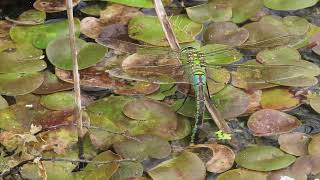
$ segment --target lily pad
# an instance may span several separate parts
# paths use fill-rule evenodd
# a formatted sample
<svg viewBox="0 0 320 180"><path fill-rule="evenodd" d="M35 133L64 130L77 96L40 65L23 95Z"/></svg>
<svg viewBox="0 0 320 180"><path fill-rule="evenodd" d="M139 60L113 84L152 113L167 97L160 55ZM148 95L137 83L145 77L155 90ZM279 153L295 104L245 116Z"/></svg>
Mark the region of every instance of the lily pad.
<svg viewBox="0 0 320 180"><path fill-rule="evenodd" d="M276 88L278 87L274 88L266 89L262 91L261 102L261 107L264 109L275 109L280 110L292 108L297 106L300 102L299 98L294 96L295 95L291 93L288 88Z"/></svg>
<svg viewBox="0 0 320 180"><path fill-rule="evenodd" d="M270 171L280 169L287 167L295 161L297 159L293 156L288 154L286 154L277 148L270 146L254 146L252 147L248 147L241 151L237 154L235 159L236 163L243 167L251 170L262 171Z"/></svg>
<svg viewBox="0 0 320 180"><path fill-rule="evenodd" d="M35 25L44 23L46 18L46 13L44 12L33 9L29 9L31 10L28 10L19 15L18 19L16 20L11 19L7 17L7 20L19 25Z"/></svg>
<svg viewBox="0 0 320 180"><path fill-rule="evenodd" d="M96 17L100 16L100 11L104 9L106 6L106 2L100 2L96 4L92 4L84 7L80 9L81 12L86 14L89 15L94 16L98 16Z"/></svg>
<svg viewBox="0 0 320 180"><path fill-rule="evenodd" d="M82 19L80 23L80 29L81 33L82 33L88 37L93 38L91 39L96 39L100 33L101 33L104 26L104 25L100 20L100 19L93 17L86 17Z"/></svg>
<svg viewBox="0 0 320 180"><path fill-rule="evenodd" d="M234 170L230 170L221 174L217 177L217 180L247 180L252 178L253 176L255 179L256 180L267 180L267 173L254 171L249 170L245 169L232 169Z"/></svg>
<svg viewBox="0 0 320 180"><path fill-rule="evenodd" d="M306 0L302 1L298 0L264 0L264 5L269 8L271 9L278 10L288 11L295 10L303 9L309 7L310 7L316 4L319 0Z"/></svg>
<svg viewBox="0 0 320 180"><path fill-rule="evenodd" d="M63 11L64 11L68 8L67 7L66 1L62 0L37 0L33 5L35 9L39 10L40 11L44 11L50 13L58 12ZM81 0L73 0L73 6L77 5L80 1Z"/></svg>
<svg viewBox="0 0 320 180"><path fill-rule="evenodd" d="M127 25L128 23L133 17L142 16L144 15L139 9L132 7L125 6L120 4L112 4L105 9L100 12L100 22L104 23L105 25L118 24L123 24Z"/></svg>
<svg viewBox="0 0 320 180"><path fill-rule="evenodd" d="M259 62L269 64L273 64L277 63L278 64L280 63L285 64L286 62L290 62L300 60L301 58L299 51L293 48L288 47L284 46L280 46L272 49L268 49L261 51L258 53L256 58Z"/></svg>
<svg viewBox="0 0 320 180"><path fill-rule="evenodd" d="M297 156L301 156L309 154L308 153L308 145L310 141L310 136L304 133L296 132L292 132L294 133L281 134L278 139L278 141L280 145L280 149L286 152L287 153Z"/></svg>
<svg viewBox="0 0 320 180"><path fill-rule="evenodd" d="M136 1L128 0L104 0L102 1L106 1L122 4L128 6L130 6L142 8L153 8L154 6L152 0L134 0ZM165 4L167 4L171 3L172 0L163 0L161 1Z"/></svg>
<svg viewBox="0 0 320 180"><path fill-rule="evenodd" d="M31 92L38 88L42 83L44 79L43 73L39 72L34 72L32 73L14 73L0 74L0 94L4 95L13 96L26 94Z"/></svg>
<svg viewBox="0 0 320 180"><path fill-rule="evenodd" d="M317 112L319 113L320 111L320 96L315 94L311 94L313 95L308 95L307 97L309 101L309 103L312 108L313 109Z"/></svg>
<svg viewBox="0 0 320 180"><path fill-rule="evenodd" d="M159 21L157 17L153 16L139 16L131 19L129 23L129 37L138 40L157 46L169 46ZM188 16L180 15L178 16L171 16L170 20L173 30L179 42L179 43L183 43L190 42L194 41L195 37L202 29L202 25L194 22L186 17Z"/></svg>
<svg viewBox="0 0 320 180"><path fill-rule="evenodd" d="M228 170L232 167L234 162L235 156L234 152L228 147L224 145L216 144L199 144L191 147L192 149L205 148L210 149L213 153L214 154L210 157L201 157L203 156L207 156L207 154L201 155L203 154L198 154L198 156L202 159L207 159L209 160L205 162L206 164L207 171L215 173L220 173L224 172Z"/></svg>
<svg viewBox="0 0 320 180"><path fill-rule="evenodd" d="M148 135L143 135L136 138L140 141L133 140L129 140L114 144L113 147L118 154L125 158L136 159L140 161L144 160L148 157L152 158L161 159L165 158L169 156L171 152L171 147L169 143L161 138L156 136Z"/></svg>
<svg viewBox="0 0 320 180"><path fill-rule="evenodd" d="M235 23L241 23L247 20L255 15L263 6L263 5L261 0L232 0L232 18L231 20Z"/></svg>
<svg viewBox="0 0 320 180"><path fill-rule="evenodd" d="M58 68L66 70L72 70L72 62L70 46L69 42L69 38L60 38L53 41L49 43L47 48L46 51L49 61ZM78 51L78 56L77 54L78 59L79 69L84 69L96 64L97 63L102 60L102 59L105 55L107 51L107 50L104 46L94 43L87 43L84 41L80 39L76 39L76 48Z"/></svg>
<svg viewBox="0 0 320 180"><path fill-rule="evenodd" d="M310 155L320 155L319 145L320 143L320 135L319 133L311 136L311 140L308 146L308 151Z"/></svg>
<svg viewBox="0 0 320 180"><path fill-rule="evenodd" d="M114 90L116 91L113 91L117 94L124 95L149 95L153 93L154 93L159 90L160 86L159 84L153 84L145 82L141 82L139 81L137 82L132 84L132 86L129 85L124 87L120 87Z"/></svg>
<svg viewBox="0 0 320 180"><path fill-rule="evenodd" d="M138 176L142 176L143 174L143 167L141 163L137 162L120 162L119 165L120 163L119 169L114 173L110 179L111 180L121 180L125 179L129 177Z"/></svg>
<svg viewBox="0 0 320 180"><path fill-rule="evenodd" d="M3 109L7 108L9 106L7 101L1 96L0 97L0 110Z"/></svg>
<svg viewBox="0 0 320 180"><path fill-rule="evenodd" d="M49 71L44 71L44 81L40 87L34 91L32 92L35 94L49 94L61 91L73 89L73 84L65 82L57 78L57 76Z"/></svg>
<svg viewBox="0 0 320 180"><path fill-rule="evenodd" d="M66 20L59 20L57 21L56 21L39 25L31 26L15 26L10 29L10 36L14 42L21 43L27 43L32 44L37 48L41 49L45 49L49 43L51 41L59 37L64 37L68 35L69 33L68 25L68 21ZM79 19L75 19L76 36L80 36L80 23Z"/></svg>
<svg viewBox="0 0 320 180"><path fill-rule="evenodd" d="M201 52L205 53L218 52L216 53L211 54L207 56L206 57L206 62L209 64L230 64L240 60L241 59L243 55L238 51L235 49L231 49L231 47L227 45L219 44L208 44L204 46L203 46L200 48Z"/></svg>
<svg viewBox="0 0 320 180"><path fill-rule="evenodd" d="M53 110L69 110L74 108L75 106L75 101L73 92L59 92L51 94L42 96L40 100L41 105L42 105L47 108Z"/></svg>
<svg viewBox="0 0 320 180"><path fill-rule="evenodd" d="M198 156L193 153L189 152L183 152L183 153L172 159L163 162L158 165L150 170L148 172L152 179L162 180L175 179L194 180L198 180L205 179L206 171L205 165L204 164Z"/></svg>
<svg viewBox="0 0 320 180"><path fill-rule="evenodd" d="M248 38L249 37L249 33L246 29L242 28L240 28L235 24L231 22L218 22L209 25L204 34L204 38L205 42L209 43L226 44L224 45L235 46L239 46L245 42Z"/></svg>
<svg viewBox="0 0 320 180"><path fill-rule="evenodd" d="M285 113L276 110L268 109L264 109L259 111L258 111L251 115L247 123L248 128L252 131L255 136L270 136L279 134L289 132L293 130L301 125L301 122L295 117Z"/></svg>
<svg viewBox="0 0 320 180"><path fill-rule="evenodd" d="M2 64L0 67L0 73L29 73L44 70L47 66L45 62L46 61L41 60L42 58L42 51L33 47L32 45L26 44L16 44L12 47L1 52L0 53L0 63Z"/></svg>
<svg viewBox="0 0 320 180"><path fill-rule="evenodd" d="M216 0L214 1L209 1L208 4L203 4L191 7L186 8L187 13L190 19L196 22L200 23L204 23L210 21L219 22L224 21L228 21L231 19L232 15L232 7L230 2L228 1L220 0Z"/></svg>

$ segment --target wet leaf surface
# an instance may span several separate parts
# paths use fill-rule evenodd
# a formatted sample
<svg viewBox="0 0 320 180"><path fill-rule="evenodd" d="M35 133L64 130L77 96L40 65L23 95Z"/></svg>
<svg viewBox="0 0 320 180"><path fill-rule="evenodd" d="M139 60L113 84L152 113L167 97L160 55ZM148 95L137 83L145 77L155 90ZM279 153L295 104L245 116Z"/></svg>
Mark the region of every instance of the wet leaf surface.
<svg viewBox="0 0 320 180"><path fill-rule="evenodd" d="M262 91L261 102L260 101L262 109L273 109L280 110L293 108L297 106L300 102L299 98L294 96L289 90L290 89L283 88L279 88L278 87L274 88L266 89Z"/></svg>
<svg viewBox="0 0 320 180"><path fill-rule="evenodd" d="M256 136L270 136L279 134L289 132L293 130L301 125L301 122L295 117L277 110L267 109L263 109L252 114L249 119L247 123L248 127L253 133Z"/></svg>
<svg viewBox="0 0 320 180"><path fill-rule="evenodd" d="M42 105L47 108L53 110L72 110L75 106L75 102L74 93L69 91L70 92L65 91L63 92L59 92L47 95L43 95L40 100L41 105Z"/></svg>
<svg viewBox="0 0 320 180"><path fill-rule="evenodd" d="M193 153L189 152L183 152L183 153L172 159L163 162L158 165L152 169L148 171L148 174L154 179L162 180L171 179L179 179L183 178L186 180L200 180L205 178L205 166L199 157Z"/></svg>
<svg viewBox="0 0 320 180"><path fill-rule="evenodd" d="M296 132L292 132L294 133L281 134L278 139L278 141L280 145L280 149L286 152L287 153L297 156L307 155L308 153L308 145L310 141L310 136L304 133Z"/></svg>
<svg viewBox="0 0 320 180"><path fill-rule="evenodd" d="M296 158L294 156L287 154L276 148L271 146L254 146L252 147L248 147L239 152L236 156L235 160L237 164L241 166L251 170L262 171L268 171L280 169L284 168L288 166L294 162Z"/></svg>

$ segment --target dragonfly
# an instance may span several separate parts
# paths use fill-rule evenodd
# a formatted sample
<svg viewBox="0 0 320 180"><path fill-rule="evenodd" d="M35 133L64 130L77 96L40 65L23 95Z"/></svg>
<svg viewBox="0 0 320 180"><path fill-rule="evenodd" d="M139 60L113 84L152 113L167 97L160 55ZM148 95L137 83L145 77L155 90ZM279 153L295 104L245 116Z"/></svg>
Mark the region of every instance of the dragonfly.
<svg viewBox="0 0 320 180"><path fill-rule="evenodd" d="M204 119L204 115L206 110L206 105L212 117L219 129L226 133L231 133L231 130L214 105L206 104L210 99L210 93L208 89L208 82L214 80L208 76L208 72L217 68L225 67L243 69L262 75L269 73L271 69L280 73L283 72L284 76L279 75L275 78L271 79L266 79L260 78L248 83L266 83L280 79L286 78L293 78L287 73L293 70L298 71L303 70L303 67L292 65L268 65L218 64L212 60L220 57L239 58L239 52L233 47L228 48L224 47L209 51L202 51L192 47L185 47L176 52L165 47L158 47L139 45L119 40L114 40L102 38L97 38L97 42L110 48L131 53L136 52L122 62L121 67L114 68L107 71L110 75L115 77L129 80L142 81L160 84L191 84L195 93L196 103L196 112L194 116L195 120L194 126L192 130L190 144L194 144L197 138L197 132ZM280 36L256 42L253 44L245 44L235 48L252 49L261 49L274 47L289 43L294 38L290 36Z"/></svg>

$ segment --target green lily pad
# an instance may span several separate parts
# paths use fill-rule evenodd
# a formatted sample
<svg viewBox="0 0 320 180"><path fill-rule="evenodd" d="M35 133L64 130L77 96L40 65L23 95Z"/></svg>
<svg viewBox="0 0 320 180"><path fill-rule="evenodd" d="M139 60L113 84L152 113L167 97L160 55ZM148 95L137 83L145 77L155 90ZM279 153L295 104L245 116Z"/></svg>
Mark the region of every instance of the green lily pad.
<svg viewBox="0 0 320 180"><path fill-rule="evenodd" d="M310 155L320 155L319 145L320 143L320 133L312 135L311 140L308 146L308 151Z"/></svg>
<svg viewBox="0 0 320 180"><path fill-rule="evenodd" d="M138 40L157 46L167 46L168 44L158 18L155 16L138 16L131 19L129 23L129 36L134 39ZM179 43L183 43L195 41L195 37L202 29L202 25L194 22L187 18L187 16L181 15L177 16L171 16L170 20L173 30L179 42Z"/></svg>
<svg viewBox="0 0 320 180"><path fill-rule="evenodd" d="M278 139L278 143L280 144L280 149L287 153L297 156L301 156L309 154L308 153L308 145L310 141L311 137L308 135L304 133L297 132L293 132L291 133L281 134Z"/></svg>
<svg viewBox="0 0 320 180"><path fill-rule="evenodd" d="M211 55L206 56L206 62L209 64L230 64L234 62L239 61L242 57L243 56L240 52L235 49L231 49L231 47L227 45L219 44L208 44L204 46L203 46L200 48L201 52L206 53L215 52L215 51L219 53L214 53ZM229 50L226 50L227 49Z"/></svg>
<svg viewBox="0 0 320 180"><path fill-rule="evenodd" d="M69 110L74 108L75 106L74 92L59 92L51 94L42 96L40 100L41 105L42 105L47 108L53 110Z"/></svg>
<svg viewBox="0 0 320 180"><path fill-rule="evenodd" d="M212 95L211 97L212 101L214 104L218 109L224 118L229 118L236 117L245 112L246 112L247 109L249 105L249 98L247 94L243 91L239 89L232 86L228 86L216 94Z"/></svg>
<svg viewBox="0 0 320 180"><path fill-rule="evenodd" d="M57 76L49 71L44 71L44 81L40 87L34 91L32 92L35 94L49 94L61 91L73 89L73 84L65 82L57 78Z"/></svg>
<svg viewBox="0 0 320 180"><path fill-rule="evenodd" d="M9 106L7 101L1 96L0 97L0 110L3 109L5 109Z"/></svg>
<svg viewBox="0 0 320 180"><path fill-rule="evenodd" d="M98 179L110 179L115 172L119 169L120 165L121 164L114 162L116 163L111 163L99 165L98 164L98 167L96 163L90 163L83 169L84 170L79 172L80 174L81 179L85 180ZM106 151L97 155L93 160L94 161L105 161L120 160L121 158L120 156L110 151Z"/></svg>
<svg viewBox="0 0 320 180"><path fill-rule="evenodd" d="M301 122L295 117L277 110L267 109L263 109L252 114L249 119L247 123L248 128L252 131L255 136L270 136L279 134L289 132L293 130L301 125Z"/></svg>
<svg viewBox="0 0 320 180"><path fill-rule="evenodd" d="M122 4L128 6L130 6L142 8L153 8L154 6L152 0L133 0L135 1L129 0L103 0L101 1L106 1ZM172 0L162 0L162 1L166 6L166 4L170 4ZM87 1L89 0L85 0Z"/></svg>
<svg viewBox="0 0 320 180"><path fill-rule="evenodd" d="M50 13L64 11L68 8L67 7L66 1L62 0L36 0L33 5L35 9L46 12ZM72 0L73 4L73 6L77 5L80 1L81 0Z"/></svg>
<svg viewBox="0 0 320 180"><path fill-rule="evenodd" d="M0 67L0 73L29 73L44 70L47 66L45 62L46 61L41 60L43 52L40 50L35 48L31 45L27 44L15 44L14 48L12 47L1 52L0 53L0 63L2 64Z"/></svg>
<svg viewBox="0 0 320 180"><path fill-rule="evenodd" d="M251 170L262 171L270 171L279 169L287 167L295 161L297 159L293 156L288 154L286 154L277 148L276 147L268 146L255 146L251 147L248 147L239 152L236 156L235 160L237 164L243 167Z"/></svg>
<svg viewBox="0 0 320 180"><path fill-rule="evenodd" d="M44 12L33 9L29 9L31 10L28 10L19 15L18 19L17 20L13 20L13 19L7 17L6 19L18 25L35 25L44 23L46 18L46 13Z"/></svg>
<svg viewBox="0 0 320 180"><path fill-rule="evenodd" d="M69 33L68 25L68 21L66 20L58 20L60 21L56 21L39 25L31 26L15 26L10 29L10 36L14 42L21 43L27 43L32 44L36 47L40 49L45 49L49 43L51 41L59 37L64 37L68 35ZM75 19L76 35L79 36L80 34L80 23L79 19Z"/></svg>
<svg viewBox="0 0 320 180"><path fill-rule="evenodd" d="M219 22L224 21L228 21L231 19L232 15L232 7L230 2L228 1L220 0L216 0L214 1L209 1L208 3L186 8L187 13L189 18L194 21L200 23L204 23L210 21Z"/></svg>
<svg viewBox="0 0 320 180"><path fill-rule="evenodd" d="M120 163L119 169L114 173L110 179L111 180L121 180L125 179L129 177L138 176L142 176L143 174L143 167L141 163L137 162L120 162L119 165Z"/></svg>
<svg viewBox="0 0 320 180"><path fill-rule="evenodd" d="M306 0L302 1L298 0L264 0L264 5L269 8L271 9L278 10L288 11L295 10L303 9L309 7L310 7L316 4L319 0Z"/></svg>
<svg viewBox="0 0 320 180"><path fill-rule="evenodd" d="M299 51L293 48L288 47L284 46L280 46L272 49L268 49L261 51L257 54L256 58L259 62L269 64L281 63L285 64L286 62L290 62L300 60L301 58Z"/></svg>
<svg viewBox="0 0 320 180"><path fill-rule="evenodd" d="M193 153L185 151L176 157L172 159L163 162L158 165L150 170L148 172L152 179L163 180L174 179L195 180L205 179L206 171L205 165L197 155Z"/></svg>
<svg viewBox="0 0 320 180"><path fill-rule="evenodd" d="M66 70L72 70L72 62L70 46L69 42L69 38L64 37L55 40L49 43L47 48L46 51L48 58L51 63L58 68ZM79 70L84 69L89 67L99 62L103 58L107 51L107 50L104 46L94 43L87 43L83 40L79 39L76 39L76 48L78 52L78 58Z"/></svg>
<svg viewBox="0 0 320 180"><path fill-rule="evenodd" d="M249 170L245 169L232 169L234 170L230 170L221 174L217 177L217 180L247 180L252 178L253 176L255 179L256 180L267 180L267 173L254 171Z"/></svg>
<svg viewBox="0 0 320 180"><path fill-rule="evenodd" d="M288 88L283 88L275 87L277 88L272 88L263 90L262 92L261 101L260 103L262 108L265 109L275 109L280 110L292 108L297 106L300 102L299 98L294 96L295 95L291 93Z"/></svg>
<svg viewBox="0 0 320 180"><path fill-rule="evenodd" d="M245 42L248 38L249 37L249 33L246 29L242 28L240 28L235 24L231 22L218 22L209 25L204 34L204 39L206 43L212 43L223 44L231 46L239 46Z"/></svg>
<svg viewBox="0 0 320 180"><path fill-rule="evenodd" d="M118 154L125 158L136 159L140 161L144 160L148 157L152 158L161 159L168 157L171 153L171 147L169 143L161 138L156 136L148 135L141 135L143 136L139 136L135 137L140 141L132 140L128 140L118 143L114 143L113 147Z"/></svg>
<svg viewBox="0 0 320 180"><path fill-rule="evenodd" d="M32 73L14 73L0 74L0 94L4 95L13 96L26 94L31 92L38 88L42 83L44 79L43 73L39 72L34 72Z"/></svg>
<svg viewBox="0 0 320 180"><path fill-rule="evenodd" d="M100 2L96 4L92 4L84 7L80 9L81 12L86 14L89 15L94 16L98 16L96 17L100 16L100 11L101 11L106 7L106 3L104 2Z"/></svg>
<svg viewBox="0 0 320 180"><path fill-rule="evenodd" d="M247 20L255 15L263 6L262 1L260 0L232 0L232 22L237 23L241 23Z"/></svg>

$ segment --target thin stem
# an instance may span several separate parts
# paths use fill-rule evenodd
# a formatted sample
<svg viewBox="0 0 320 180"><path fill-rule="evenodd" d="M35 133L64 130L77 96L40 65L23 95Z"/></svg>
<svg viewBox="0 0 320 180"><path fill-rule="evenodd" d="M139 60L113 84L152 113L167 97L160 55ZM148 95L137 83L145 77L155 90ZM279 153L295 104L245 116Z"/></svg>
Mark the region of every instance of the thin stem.
<svg viewBox="0 0 320 180"><path fill-rule="evenodd" d="M74 90L75 96L75 101L76 105L75 110L75 116L78 126L78 133L79 153L79 158L82 158L83 152L83 138L84 134L83 127L82 113L81 108L81 100L80 81L78 69L79 71L78 66L77 53L75 41L76 37L75 36L75 29L73 13L73 4L72 0L67 0L67 11L69 26L69 34L71 53L72 57L73 69Z"/></svg>

